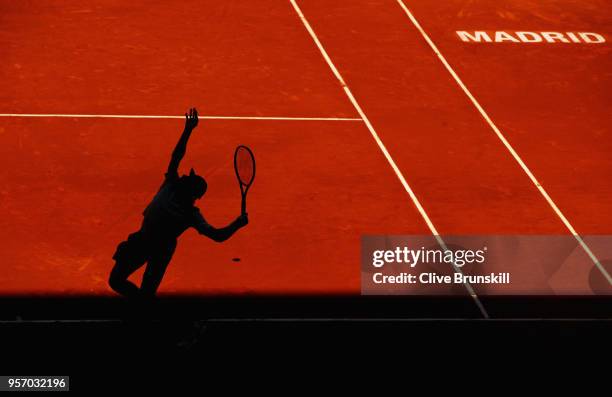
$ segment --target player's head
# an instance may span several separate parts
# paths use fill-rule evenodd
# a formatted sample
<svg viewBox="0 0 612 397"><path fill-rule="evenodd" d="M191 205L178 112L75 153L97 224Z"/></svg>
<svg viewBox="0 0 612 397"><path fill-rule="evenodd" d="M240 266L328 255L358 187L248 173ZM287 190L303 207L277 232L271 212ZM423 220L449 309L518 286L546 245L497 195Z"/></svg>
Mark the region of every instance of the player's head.
<svg viewBox="0 0 612 397"><path fill-rule="evenodd" d="M207 184L206 180L202 177L196 174L192 167L190 171L189 175L184 175L180 178L181 192L185 197L191 200L196 200L201 198L206 192L207 188Z"/></svg>

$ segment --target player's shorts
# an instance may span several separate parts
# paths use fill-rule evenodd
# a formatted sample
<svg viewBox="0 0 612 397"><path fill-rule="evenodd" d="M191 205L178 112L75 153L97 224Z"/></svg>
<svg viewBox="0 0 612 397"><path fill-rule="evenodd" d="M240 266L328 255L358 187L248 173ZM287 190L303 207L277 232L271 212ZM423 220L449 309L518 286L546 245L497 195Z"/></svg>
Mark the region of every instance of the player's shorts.
<svg viewBox="0 0 612 397"><path fill-rule="evenodd" d="M127 240L120 243L117 248L115 253L112 258L118 262L136 264L142 264L154 258L162 260L165 259L170 260L176 248L177 239L154 239L146 236L140 231L129 235Z"/></svg>

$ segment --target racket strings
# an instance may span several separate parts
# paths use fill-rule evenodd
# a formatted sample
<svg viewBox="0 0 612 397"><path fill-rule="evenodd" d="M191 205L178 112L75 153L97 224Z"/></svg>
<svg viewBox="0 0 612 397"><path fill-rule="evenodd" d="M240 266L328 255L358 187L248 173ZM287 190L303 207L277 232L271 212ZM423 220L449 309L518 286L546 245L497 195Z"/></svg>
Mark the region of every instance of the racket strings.
<svg viewBox="0 0 612 397"><path fill-rule="evenodd" d="M243 148L238 148L236 152L235 162L237 175L241 183L245 185L249 185L252 181L254 177L254 160L252 155L247 149Z"/></svg>

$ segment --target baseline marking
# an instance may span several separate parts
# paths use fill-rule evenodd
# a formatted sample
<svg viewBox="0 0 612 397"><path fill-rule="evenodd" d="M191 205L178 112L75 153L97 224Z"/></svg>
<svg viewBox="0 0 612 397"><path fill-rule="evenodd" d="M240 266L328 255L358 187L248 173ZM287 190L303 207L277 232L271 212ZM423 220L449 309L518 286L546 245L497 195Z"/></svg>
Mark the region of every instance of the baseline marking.
<svg viewBox="0 0 612 397"><path fill-rule="evenodd" d="M612 277L601 264L598 259L587 245L555 203L528 167L509 142L495 124L453 69L404 3L403 0L396 0L414 25L454 79L504 145L514 158L554 211L590 258L612 286Z"/></svg>
<svg viewBox="0 0 612 397"><path fill-rule="evenodd" d="M406 191L409 195L420 214L425 221L431 232L443 250L449 250L410 186L401 172L374 128L358 103L321 43L316 34L300 9L295 0L290 0L291 3L306 29L317 46L321 54L340 83L350 101L360 115L371 134L374 139ZM488 319L490 317L472 287L469 283L464 282L465 287L484 317ZM455 272L462 274L461 269L452 263Z"/></svg>
<svg viewBox="0 0 612 397"><path fill-rule="evenodd" d="M185 116L161 115L132 115L110 114L32 114L10 113L0 113L0 117L44 118L105 118L128 119L184 119ZM261 116L227 116L201 115L199 119L224 120L266 120L289 121L363 121L359 118L324 117L279 117L273 116L269 117Z"/></svg>

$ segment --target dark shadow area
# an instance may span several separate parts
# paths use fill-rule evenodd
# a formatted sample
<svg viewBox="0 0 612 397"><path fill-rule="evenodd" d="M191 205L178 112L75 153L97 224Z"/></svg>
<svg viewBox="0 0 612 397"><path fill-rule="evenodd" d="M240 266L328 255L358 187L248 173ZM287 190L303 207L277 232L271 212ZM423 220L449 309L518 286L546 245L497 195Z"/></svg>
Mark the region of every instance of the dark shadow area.
<svg viewBox="0 0 612 397"><path fill-rule="evenodd" d="M0 297L0 321L30 320L124 320L143 319L168 321L177 320L226 319L378 319L481 319L482 315L470 297L460 296L358 296L354 295L304 296L259 295L255 296L185 296L163 297L150 301L134 301L120 297L63 296L44 296L36 297L8 296ZM532 318L595 319L612 319L612 296L490 296L480 298L492 319Z"/></svg>
<svg viewBox="0 0 612 397"><path fill-rule="evenodd" d="M71 390L152 390L186 388L201 390L212 379L208 367L231 374L262 367L262 359L285 367L287 363L309 359L320 365L341 365L347 361L368 366L388 360L396 366L398 357L420 365L444 366L453 357L461 362L469 354L471 367L502 358L523 363L526 353L532 364L551 358L565 359L578 353L589 359L595 352L599 358L607 355L612 326L610 315L612 300L608 297L499 297L481 299L494 319L483 320L472 300L465 297L310 296L183 297L161 297L144 305L124 298L74 297L0 297L0 347L3 373L70 375Z"/></svg>

